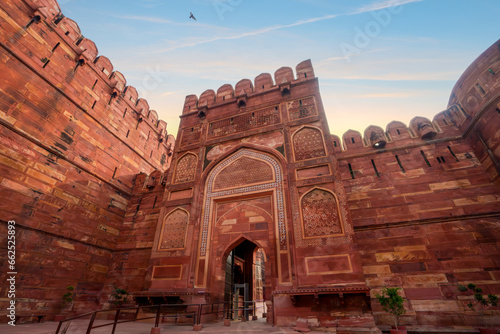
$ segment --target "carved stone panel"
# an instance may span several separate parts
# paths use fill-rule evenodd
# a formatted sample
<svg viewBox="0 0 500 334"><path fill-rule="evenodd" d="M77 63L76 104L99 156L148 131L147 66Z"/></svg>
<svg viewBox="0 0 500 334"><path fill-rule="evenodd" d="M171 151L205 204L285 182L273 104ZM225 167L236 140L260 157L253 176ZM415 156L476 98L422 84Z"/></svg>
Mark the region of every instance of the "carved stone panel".
<svg viewBox="0 0 500 334"><path fill-rule="evenodd" d="M188 222L189 217L187 212L181 209L176 209L167 216L165 220L162 228L161 237L159 245L159 250L164 250L184 248L186 238Z"/></svg>
<svg viewBox="0 0 500 334"><path fill-rule="evenodd" d="M193 154L186 154L178 160L176 167L174 178L174 183L179 183L186 182L194 180L197 164L197 157Z"/></svg>
<svg viewBox="0 0 500 334"><path fill-rule="evenodd" d="M301 202L301 210L303 225L303 238L312 238L330 236L343 234L343 230L338 209L337 201L334 195L327 191L320 189L314 189L302 197Z"/></svg>
<svg viewBox="0 0 500 334"><path fill-rule="evenodd" d="M315 103L314 97L308 97L298 100L291 101L287 103L287 107L289 115L289 119L292 120L300 119L311 116L315 116L318 114Z"/></svg>
<svg viewBox="0 0 500 334"><path fill-rule="evenodd" d="M315 158L322 157L326 155L322 132L320 130L313 128L305 127L296 132L293 137L293 143L295 158L296 161L305 160Z"/></svg>
<svg viewBox="0 0 500 334"><path fill-rule="evenodd" d="M210 123L207 137L210 138L218 137L241 132L270 125L277 124L281 121L279 113L278 106L272 106L265 109L250 112Z"/></svg>
<svg viewBox="0 0 500 334"><path fill-rule="evenodd" d="M217 176L214 183L214 190L238 187L249 184L253 184L265 182L269 182L273 180L273 172L271 166L264 161L244 156L243 156L224 168Z"/></svg>

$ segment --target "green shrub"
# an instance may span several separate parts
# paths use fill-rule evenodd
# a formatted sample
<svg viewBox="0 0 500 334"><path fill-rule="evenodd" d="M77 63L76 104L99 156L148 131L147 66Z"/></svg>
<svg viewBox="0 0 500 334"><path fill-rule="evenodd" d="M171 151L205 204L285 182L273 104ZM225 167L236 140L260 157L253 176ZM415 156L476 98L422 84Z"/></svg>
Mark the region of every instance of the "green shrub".
<svg viewBox="0 0 500 334"><path fill-rule="evenodd" d="M404 307L404 298L399 295L397 291L401 288L393 287L386 287L382 290L382 294L375 294L376 298L383 308L383 310L393 315L395 319L396 330L398 329L399 321L399 317L405 313L406 313L406 309Z"/></svg>
<svg viewBox="0 0 500 334"><path fill-rule="evenodd" d="M119 288L115 286L114 285L114 290L112 294L111 295L113 304L116 306L120 306L127 301L129 294L127 290Z"/></svg>
<svg viewBox="0 0 500 334"><path fill-rule="evenodd" d="M461 292L465 292L470 291L473 295L473 300L466 305L472 310L477 311L481 314L482 320L486 327L488 327L488 324L485 319L484 315L486 308L493 306L497 306L499 299L497 295L489 294L486 299L482 293L482 289L478 287L474 283L470 283L466 286L458 285L458 290Z"/></svg>
<svg viewBox="0 0 500 334"><path fill-rule="evenodd" d="M69 286L66 288L67 292L62 296L63 302L62 304L63 308L68 305L73 301L73 294L74 288L73 286Z"/></svg>

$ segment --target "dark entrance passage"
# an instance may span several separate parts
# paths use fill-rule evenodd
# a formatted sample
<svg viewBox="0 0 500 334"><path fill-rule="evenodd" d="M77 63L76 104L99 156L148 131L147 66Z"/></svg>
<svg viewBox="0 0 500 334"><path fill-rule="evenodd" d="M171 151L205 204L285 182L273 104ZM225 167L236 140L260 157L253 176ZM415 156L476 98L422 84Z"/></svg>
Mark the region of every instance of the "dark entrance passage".
<svg viewBox="0 0 500 334"><path fill-rule="evenodd" d="M233 320L249 320L249 316L257 316L254 313L254 302L263 299L264 262L264 258L263 254L254 243L247 240L244 240L229 253L226 260L224 301L232 305L230 314L226 315Z"/></svg>

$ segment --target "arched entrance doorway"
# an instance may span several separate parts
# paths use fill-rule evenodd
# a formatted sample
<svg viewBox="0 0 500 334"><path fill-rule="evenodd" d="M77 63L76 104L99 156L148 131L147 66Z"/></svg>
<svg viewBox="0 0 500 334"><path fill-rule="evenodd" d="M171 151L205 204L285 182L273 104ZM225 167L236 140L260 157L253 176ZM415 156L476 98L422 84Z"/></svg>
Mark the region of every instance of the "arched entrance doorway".
<svg viewBox="0 0 500 334"><path fill-rule="evenodd" d="M246 239L230 250L225 259L225 280L224 301L230 305L231 311L227 314L227 318L234 320L238 320L242 319L249 320L250 316L256 316L265 313L263 300L264 296L265 270L265 256L263 250L254 243Z"/></svg>
<svg viewBox="0 0 500 334"><path fill-rule="evenodd" d="M195 287L199 289L207 289L215 299L220 300L224 297L224 279L225 265L222 261L227 249L228 245L237 245L236 241L242 237L255 242L261 244L267 257L272 264L271 269L265 274L269 276L270 292L274 289L276 284L288 286L291 282L291 266L285 208L285 193L283 189L283 174L279 160L275 157L266 153L244 148L237 151L220 162L210 170L206 180L203 210L200 223L200 240L195 272Z"/></svg>

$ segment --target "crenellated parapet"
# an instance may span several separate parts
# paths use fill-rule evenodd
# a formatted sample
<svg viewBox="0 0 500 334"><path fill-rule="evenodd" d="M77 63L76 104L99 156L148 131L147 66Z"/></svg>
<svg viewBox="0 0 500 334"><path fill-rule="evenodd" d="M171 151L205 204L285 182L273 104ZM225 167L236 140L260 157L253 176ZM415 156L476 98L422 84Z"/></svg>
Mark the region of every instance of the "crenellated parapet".
<svg viewBox="0 0 500 334"><path fill-rule="evenodd" d="M499 192L500 156L500 89L496 76L500 54L500 43L497 42L473 63L455 86L449 106L431 119L419 116L415 117L407 124L394 120L385 127L369 126L363 132L349 130L342 137L342 150L339 146L340 137L331 135L332 140L357 239L363 253L366 279L372 291L395 282L405 290L406 296L415 307L416 319L423 319L419 314L433 314L433 319L422 320L427 323L446 318L451 307L460 306L453 314L462 313L461 296L455 297L456 282L467 281L492 289L499 280L491 277L481 262L498 258L498 252L491 255L478 252L459 252L458 249L479 249L494 241L498 222L500 199ZM423 278L427 283L440 275L433 295L427 294L428 290L420 284Z"/></svg>
<svg viewBox="0 0 500 334"><path fill-rule="evenodd" d="M198 97L195 95L188 95L185 100L183 114L194 112L199 112L200 110L217 106L227 103L235 103L238 108L247 107L247 99L253 96L267 92L271 90L280 90L282 95L288 94L292 85L296 84L315 77L313 68L310 60L305 60L297 65L295 69L295 76L293 69L289 67L283 67L277 70L274 74L274 80L272 75L268 73L263 73L257 76L253 82L249 79L241 79L234 87L230 84L225 84L218 88L216 92L210 89L205 91Z"/></svg>
<svg viewBox="0 0 500 334"><path fill-rule="evenodd" d="M355 130L349 130L342 135L342 142L341 151L346 154L375 152L381 150L385 150L393 147L397 147L427 140L432 139L431 136L437 134L436 126L428 119L421 117L415 117L408 127L403 122L394 121L388 124L385 130L378 126L372 125L366 128L363 134Z"/></svg>
<svg viewBox="0 0 500 334"><path fill-rule="evenodd" d="M451 108L437 114L432 121L427 118L418 116L413 118L410 122L408 126L399 121L393 121L386 126L385 130L378 126L372 125L366 128L363 134L354 130L349 130L343 134L342 139L341 151L346 154L359 153L373 153L378 150L385 150L393 148L400 148L407 145L425 145L433 141L461 136L463 133L462 125L467 118L465 114L459 109ZM336 135L334 140L340 141Z"/></svg>
<svg viewBox="0 0 500 334"><path fill-rule="evenodd" d="M42 118L35 121L44 128L49 128L48 124L54 124L56 115L55 111L66 114L65 121L79 120L78 129L70 130L71 143L58 143L57 139L46 138L46 145L55 147L64 158L73 159L66 151L72 143L88 129L92 132L102 128L102 138L95 134L89 134L89 138L95 138L97 142L105 143L116 140L120 141L123 148L112 145L117 149L106 152L119 162L124 154L131 157L130 162L124 162L116 165L116 171L110 166L105 170L99 171L95 162L101 160L96 152L79 152L80 146L74 145L75 155L85 157L80 163L91 171L100 174L104 178L112 178L118 175L132 175L140 171L148 171L155 168L168 169L169 161L167 154L167 138L166 123L158 119L156 111L150 109L148 102L140 97L135 87L128 86L123 74L114 70L113 65L107 57L100 55L94 42L84 37L77 23L63 15L56 1L48 0L27 0L21 2L16 6L5 3L0 7L13 18L3 25L0 34L0 42L8 57L9 67L26 78L34 76L45 85L34 87L36 80L29 80L25 86L14 87L20 92L30 91L33 97L42 96L36 90L44 91L46 95L45 101L46 105L40 106L39 114ZM34 126L30 126L22 130L34 138L44 138L43 130ZM19 126L23 123L16 117L16 113L11 110L4 119ZM17 71L17 66L23 66L28 72ZM83 119L77 113L82 113L90 117ZM20 80L15 79L17 85L21 85ZM64 130L63 122L58 122Z"/></svg>
<svg viewBox="0 0 500 334"><path fill-rule="evenodd" d="M500 171L500 142L497 138L500 120L500 39L490 47L471 64L460 78L453 89L447 109L439 113L431 120L424 117L415 117L410 121L408 126L401 122L394 121L387 125L385 131L379 126L369 126L362 134L357 131L349 130L342 137L341 149L334 149L339 157L361 156L412 148L421 147L459 140L465 140L469 142L473 152L487 168L493 179L499 179ZM333 146L338 145L339 138L332 135ZM451 152L450 145L445 145L445 150L443 154ZM458 159L452 154L451 159ZM439 155L440 159L446 155Z"/></svg>

